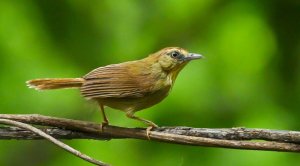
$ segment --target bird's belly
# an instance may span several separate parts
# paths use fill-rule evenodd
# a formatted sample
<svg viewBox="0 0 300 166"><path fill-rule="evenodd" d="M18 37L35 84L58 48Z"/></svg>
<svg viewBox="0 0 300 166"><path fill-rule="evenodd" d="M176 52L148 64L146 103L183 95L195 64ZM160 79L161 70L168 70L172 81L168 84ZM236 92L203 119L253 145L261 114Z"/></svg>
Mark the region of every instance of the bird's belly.
<svg viewBox="0 0 300 166"><path fill-rule="evenodd" d="M98 99L99 102L106 106L123 111L127 112L128 111L133 111L135 112L152 106L158 103L164 99L168 94L169 90L169 88L166 89L157 91L153 93L145 95L145 96L137 98L112 98Z"/></svg>

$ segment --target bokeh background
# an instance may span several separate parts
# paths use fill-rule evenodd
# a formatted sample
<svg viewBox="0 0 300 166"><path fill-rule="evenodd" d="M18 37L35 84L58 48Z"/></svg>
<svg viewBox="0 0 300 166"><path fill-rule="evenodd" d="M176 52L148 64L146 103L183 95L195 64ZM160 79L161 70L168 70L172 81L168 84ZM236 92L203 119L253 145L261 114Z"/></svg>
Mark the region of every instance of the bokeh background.
<svg viewBox="0 0 300 166"><path fill-rule="evenodd" d="M29 89L25 85L25 80L47 77L80 77L96 67L131 60L139 59L162 48L169 46L178 46L206 56L205 60L193 61L181 72L169 97L160 104L136 114L164 126L185 126L219 128L243 126L253 128L264 128L294 130L300 130L300 2L295 0L276 0L270 1L248 0L211 0L207 1L191 0L138 1L128 0L113 1L107 0L63 0L29 0L25 1L9 0L0 0L0 113L21 114L29 114L36 113L45 115L100 122L101 116L95 103L85 101L76 90L62 90L39 92ZM169 165L176 166L205 165L299 165L300 155L291 153L234 150L213 148L194 147L139 140L117 140L105 141L83 140L63 141L97 159L119 166L150 166L154 165L161 166ZM73 165L89 165L89 164L67 153L46 141L27 141L1 140L0 145L0 165L6 166L25 165L36 166ZM111 123L115 125L134 127L144 125L126 118L122 112L108 109L107 113Z"/></svg>

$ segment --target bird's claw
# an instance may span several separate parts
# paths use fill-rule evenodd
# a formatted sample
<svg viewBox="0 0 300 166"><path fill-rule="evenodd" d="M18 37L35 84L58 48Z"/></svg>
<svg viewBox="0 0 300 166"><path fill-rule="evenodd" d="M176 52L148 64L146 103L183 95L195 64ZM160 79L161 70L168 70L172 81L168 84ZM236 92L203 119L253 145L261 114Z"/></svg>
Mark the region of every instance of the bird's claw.
<svg viewBox="0 0 300 166"><path fill-rule="evenodd" d="M104 127L108 125L109 125L109 123L104 121L104 123L103 121L100 125L100 132L103 132L104 131Z"/></svg>
<svg viewBox="0 0 300 166"><path fill-rule="evenodd" d="M156 125L154 126L150 126L146 128L146 135L148 139L149 141L150 139L150 133L153 128L157 128L159 126Z"/></svg>

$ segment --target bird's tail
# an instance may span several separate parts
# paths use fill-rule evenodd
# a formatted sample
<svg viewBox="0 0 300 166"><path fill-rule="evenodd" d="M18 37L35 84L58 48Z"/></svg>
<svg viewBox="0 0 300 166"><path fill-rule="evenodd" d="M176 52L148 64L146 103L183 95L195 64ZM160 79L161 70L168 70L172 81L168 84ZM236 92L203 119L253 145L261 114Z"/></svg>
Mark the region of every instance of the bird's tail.
<svg viewBox="0 0 300 166"><path fill-rule="evenodd" d="M29 88L33 88L37 90L49 90L53 89L70 88L77 88L81 87L85 80L82 78L46 78L42 79L36 79L27 81L26 83Z"/></svg>

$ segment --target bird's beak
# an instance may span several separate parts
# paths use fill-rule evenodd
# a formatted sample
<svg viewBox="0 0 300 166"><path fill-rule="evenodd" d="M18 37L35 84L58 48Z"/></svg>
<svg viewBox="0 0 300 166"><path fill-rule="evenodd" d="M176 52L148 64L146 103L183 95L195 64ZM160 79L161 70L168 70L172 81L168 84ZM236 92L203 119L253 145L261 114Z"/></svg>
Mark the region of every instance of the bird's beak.
<svg viewBox="0 0 300 166"><path fill-rule="evenodd" d="M185 60L188 61L196 59L200 59L205 57L200 54L193 53L189 53L187 57L185 57Z"/></svg>

